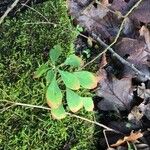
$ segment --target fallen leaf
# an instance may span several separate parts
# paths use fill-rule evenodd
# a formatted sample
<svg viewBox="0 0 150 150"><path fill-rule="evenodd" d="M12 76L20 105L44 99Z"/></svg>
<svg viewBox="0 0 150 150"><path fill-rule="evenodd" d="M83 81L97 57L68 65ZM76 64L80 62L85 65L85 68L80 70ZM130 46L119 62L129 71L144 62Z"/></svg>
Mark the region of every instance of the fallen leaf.
<svg viewBox="0 0 150 150"><path fill-rule="evenodd" d="M133 36L135 32L135 27L132 20L131 19L127 17L124 22L123 29L123 33L128 37L133 37Z"/></svg>
<svg viewBox="0 0 150 150"><path fill-rule="evenodd" d="M106 6L110 6L109 0L102 0L101 3L102 5Z"/></svg>
<svg viewBox="0 0 150 150"><path fill-rule="evenodd" d="M129 136L125 136L123 139L119 139L115 144L109 145L112 147L117 147L128 142L134 142L140 138L143 137L143 133L140 132L142 131L138 131L134 133L133 131L132 131Z"/></svg>
<svg viewBox="0 0 150 150"><path fill-rule="evenodd" d="M139 32L140 32L140 36L144 36L146 44L147 44L148 50L150 53L150 33L149 29L145 26L142 26Z"/></svg>
<svg viewBox="0 0 150 150"><path fill-rule="evenodd" d="M113 110L126 110L130 108L130 105L133 99L133 93L131 81L131 78L123 78L120 80L119 80L113 76L109 79L107 78L107 74L105 70L101 70L101 74L98 74L102 77L101 78L98 89L97 90L97 94L98 96L104 98L99 102L98 107L102 110L106 110L104 111Z"/></svg>
<svg viewBox="0 0 150 150"><path fill-rule="evenodd" d="M132 121L134 123L139 123L139 122L143 116L143 114L140 110L138 106L134 106L136 107L133 107L131 111L128 115L128 120Z"/></svg>
<svg viewBox="0 0 150 150"><path fill-rule="evenodd" d="M86 5L85 5L81 7L80 3L77 1L72 0L68 0L68 7L70 15L76 20L77 24L78 24L86 29L89 33L94 32L99 34L102 39L106 39L111 37L112 36L116 35L118 30L118 19L114 14L110 13L109 14L109 9L107 9L107 2L105 1L102 2L104 3L94 5L93 0L92 2L88 0L87 1Z"/></svg>
<svg viewBox="0 0 150 150"><path fill-rule="evenodd" d="M112 10L121 12L121 14L125 14L126 12L126 7L128 7L127 3L123 0L113 0L113 2L111 4L110 9L114 9Z"/></svg>
<svg viewBox="0 0 150 150"><path fill-rule="evenodd" d="M150 23L150 1L149 0L146 0L142 1L140 5L131 13L130 18L135 20L136 19L140 22L146 23ZM133 4L139 0L129 0L132 2L129 2L129 5Z"/></svg>
<svg viewBox="0 0 150 150"><path fill-rule="evenodd" d="M145 0L141 2L138 7L136 7L129 16L129 18L131 18L133 20L138 20L139 22L148 23L150 22L150 16L149 18L150 10L150 4L149 0ZM110 7L109 8L115 11L117 11L121 12L122 15L124 15L139 1L137 0L129 0L129 2L127 2L124 0L113 0L113 2L112 2Z"/></svg>
<svg viewBox="0 0 150 150"><path fill-rule="evenodd" d="M145 84L143 82L140 87L139 85L137 88L137 92L138 96L145 100L146 99L150 97L150 89L146 89Z"/></svg>
<svg viewBox="0 0 150 150"><path fill-rule="evenodd" d="M144 116L146 116L149 121L150 119L150 102L148 100L144 100L138 107L140 109Z"/></svg>
<svg viewBox="0 0 150 150"><path fill-rule="evenodd" d="M139 70L144 73L146 74L144 75L148 75L150 74L149 69L148 67L150 66L149 59L150 55L148 51L148 48L144 40L135 39L127 38L122 38L122 40L116 44L114 48L117 53L122 57L126 59L126 60L132 64ZM132 69L133 68L127 67L129 66L124 66L123 76L128 77L132 77L132 78L136 77L135 71L134 73ZM147 80L143 78L138 78L139 80L143 81ZM115 57L114 59L116 59Z"/></svg>

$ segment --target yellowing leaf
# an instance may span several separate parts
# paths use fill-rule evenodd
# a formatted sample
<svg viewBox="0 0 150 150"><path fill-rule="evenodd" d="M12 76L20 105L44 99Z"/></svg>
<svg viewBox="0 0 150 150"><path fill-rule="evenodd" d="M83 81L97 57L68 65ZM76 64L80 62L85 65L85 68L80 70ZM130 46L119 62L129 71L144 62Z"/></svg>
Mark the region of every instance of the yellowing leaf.
<svg viewBox="0 0 150 150"><path fill-rule="evenodd" d="M60 105L59 107L55 109L53 107L51 110L52 117L55 119L59 119L58 120L62 119L66 117L66 113L64 108L63 105Z"/></svg>
<svg viewBox="0 0 150 150"><path fill-rule="evenodd" d="M83 65L83 62L81 58L73 54L74 55L71 55L66 59L64 63L65 65L69 65L75 67L79 67Z"/></svg>
<svg viewBox="0 0 150 150"><path fill-rule="evenodd" d="M72 112L76 112L82 108L83 106L83 102L80 96L71 90L69 89L67 89L66 93L67 103L69 107L69 108Z"/></svg>
<svg viewBox="0 0 150 150"><path fill-rule="evenodd" d="M89 111L93 111L94 107L93 101L91 97L81 97L82 101L83 101L83 105L85 109L85 110Z"/></svg>
<svg viewBox="0 0 150 150"><path fill-rule="evenodd" d="M59 72L63 81L66 86L67 87L74 90L78 90L80 87L80 83L78 78L72 73L65 71L63 71L59 70Z"/></svg>
<svg viewBox="0 0 150 150"><path fill-rule="evenodd" d="M91 72L85 71L77 71L79 72L74 72L74 75L77 76L80 82L80 85L85 88L88 89L92 89L96 87L97 85L98 80Z"/></svg>
<svg viewBox="0 0 150 150"><path fill-rule="evenodd" d="M48 87L46 93L47 104L52 108L57 108L61 105L62 101L62 94L60 88L59 88L56 80L55 77L54 77L51 83Z"/></svg>

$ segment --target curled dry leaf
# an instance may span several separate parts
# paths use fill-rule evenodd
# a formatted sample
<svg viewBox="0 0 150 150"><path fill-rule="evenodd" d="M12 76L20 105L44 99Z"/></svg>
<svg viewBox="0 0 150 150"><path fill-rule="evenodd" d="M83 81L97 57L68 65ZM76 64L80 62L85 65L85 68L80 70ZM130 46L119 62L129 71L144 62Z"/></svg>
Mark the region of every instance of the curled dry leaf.
<svg viewBox="0 0 150 150"><path fill-rule="evenodd" d="M145 84L143 82L140 87L139 85L137 88L137 92L138 96L145 100L146 98L147 100L150 96L150 89L146 89Z"/></svg>
<svg viewBox="0 0 150 150"><path fill-rule="evenodd" d="M129 136L125 136L123 139L119 139L116 143L111 145L111 147L117 147L128 142L134 142L140 138L143 137L143 133L140 132L142 131L133 132L133 130Z"/></svg>
<svg viewBox="0 0 150 150"><path fill-rule="evenodd" d="M140 87L139 85L137 88L137 92L138 96L144 100L138 107L138 108L142 114L143 115L147 117L147 119L149 119L150 121L150 104L149 100L150 96L150 89L146 89L146 87L144 83L142 83Z"/></svg>
<svg viewBox="0 0 150 150"><path fill-rule="evenodd" d="M128 120L129 120L134 123L139 123L142 117L143 117L143 113L141 112L139 107L136 106L134 107L133 108L129 114L128 116Z"/></svg>
<svg viewBox="0 0 150 150"><path fill-rule="evenodd" d="M148 52L150 52L150 31L149 30L146 26L142 26L140 30L141 31L139 31L141 36L144 36L145 40L146 43L148 48Z"/></svg>
<svg viewBox="0 0 150 150"><path fill-rule="evenodd" d="M150 102L145 100L143 100L145 101L141 103L138 107L140 109L144 116L145 115L149 121L150 119Z"/></svg>

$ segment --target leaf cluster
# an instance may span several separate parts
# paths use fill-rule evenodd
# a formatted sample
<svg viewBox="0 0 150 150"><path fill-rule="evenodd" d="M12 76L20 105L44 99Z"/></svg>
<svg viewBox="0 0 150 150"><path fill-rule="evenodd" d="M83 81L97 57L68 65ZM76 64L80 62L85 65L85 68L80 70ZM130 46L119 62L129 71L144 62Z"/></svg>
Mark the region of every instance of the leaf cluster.
<svg viewBox="0 0 150 150"><path fill-rule="evenodd" d="M92 111L94 106L93 103L92 97L88 96L89 97L83 97L78 94L80 90L86 89L89 90L95 88L97 85L97 79L95 75L88 71L81 70L81 66L83 66L83 60L79 57L74 54L69 55L63 63L58 63L60 57L62 53L62 48L59 44L57 45L56 45L50 50L49 55L49 61L39 67L35 73L34 77L37 78L42 77L40 76L45 75L47 85L46 96L47 103L51 108L51 112L53 117L57 119L61 119L66 117L66 112L64 107L63 102L64 97L66 97L66 101L69 108L74 113L78 111L83 107L88 111ZM65 90L63 90L63 87L65 87ZM62 84L63 82L63 86L61 86ZM70 70L72 71L67 71Z"/></svg>

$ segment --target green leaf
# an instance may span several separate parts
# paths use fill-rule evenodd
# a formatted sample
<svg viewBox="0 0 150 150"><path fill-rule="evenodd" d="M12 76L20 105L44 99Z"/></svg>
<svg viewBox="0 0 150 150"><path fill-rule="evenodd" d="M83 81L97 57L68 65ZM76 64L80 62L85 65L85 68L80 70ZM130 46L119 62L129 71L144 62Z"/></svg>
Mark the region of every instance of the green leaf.
<svg viewBox="0 0 150 150"><path fill-rule="evenodd" d="M83 103L81 97L77 94L71 90L69 89L67 89L66 93L67 103L69 108L72 112L76 112L82 108L83 107Z"/></svg>
<svg viewBox="0 0 150 150"><path fill-rule="evenodd" d="M51 83L48 87L46 93L46 97L48 105L52 108L57 108L61 105L62 101L62 96L63 98L60 88L58 86L57 82L55 78L56 77L54 77Z"/></svg>
<svg viewBox="0 0 150 150"><path fill-rule="evenodd" d="M51 82L54 77L54 71L53 70L49 70L46 75L46 81L47 85L51 83Z"/></svg>
<svg viewBox="0 0 150 150"><path fill-rule="evenodd" d="M66 59L64 63L65 65L69 65L75 67L79 67L83 65L83 63L82 59L74 54L72 55L71 55Z"/></svg>
<svg viewBox="0 0 150 150"><path fill-rule="evenodd" d="M83 105L85 109L85 110L89 111L93 111L94 107L93 101L91 97L81 97L82 101L83 101Z"/></svg>
<svg viewBox="0 0 150 150"><path fill-rule="evenodd" d="M50 58L52 62L52 63L56 64L55 63L61 54L62 50L61 46L59 45L55 45L50 51L49 56L50 54Z"/></svg>
<svg viewBox="0 0 150 150"><path fill-rule="evenodd" d="M37 70L34 75L34 78L39 78L40 77L49 70L49 68L47 64L42 64Z"/></svg>
<svg viewBox="0 0 150 150"><path fill-rule="evenodd" d="M78 78L80 82L80 85L85 88L88 89L92 89L96 87L97 86L97 82L98 82L96 77L90 72L86 71L77 71L79 72L74 72L74 76L75 74Z"/></svg>
<svg viewBox="0 0 150 150"><path fill-rule="evenodd" d="M78 78L72 73L65 71L63 71L59 70L59 72L63 81L66 86L67 87L74 90L78 90L80 87L80 83Z"/></svg>
<svg viewBox="0 0 150 150"><path fill-rule="evenodd" d="M78 25L77 24L77 29L79 32L83 32L84 31L82 27Z"/></svg>
<svg viewBox="0 0 150 150"><path fill-rule="evenodd" d="M51 110L52 117L55 119L59 119L58 120L62 119L66 117L66 113L64 108L63 105L60 105L59 107L55 109L53 107Z"/></svg>

